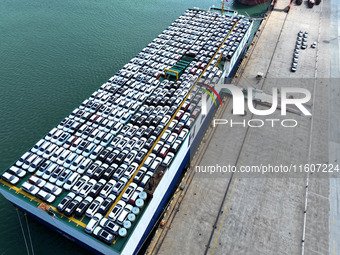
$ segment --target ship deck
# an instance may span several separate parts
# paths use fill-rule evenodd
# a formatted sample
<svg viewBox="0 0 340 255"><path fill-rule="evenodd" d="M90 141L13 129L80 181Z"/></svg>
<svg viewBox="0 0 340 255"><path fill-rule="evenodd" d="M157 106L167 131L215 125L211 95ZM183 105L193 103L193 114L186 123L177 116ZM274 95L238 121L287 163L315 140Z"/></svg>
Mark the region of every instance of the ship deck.
<svg viewBox="0 0 340 255"><path fill-rule="evenodd" d="M191 75L191 79L188 80L190 85L187 89L187 94L181 98L182 100L166 125L164 125L163 130L158 136L144 158L139 165L117 197L115 201L107 212L103 217L107 218L110 212L114 208L141 168L146 159L150 156L156 144L160 141L161 137L168 128L171 122L189 96L198 82L211 82L212 78L207 76L203 79L204 75L208 73L220 81L223 71L216 67L222 58L226 58L226 42L233 43L237 40L241 41L244 37L231 39L230 36L235 37L235 28L244 28L243 24L249 24L250 20L237 17L231 17L205 11L189 10L182 18L177 20L156 39L162 43L154 41L129 63L140 68L137 72L131 74L124 82L130 81L132 76L138 78L145 74L145 70L153 68L146 66L148 62L144 59L149 59L157 55L161 59L159 68L155 70L150 75L156 82L156 78L162 82L164 71L172 68L177 62L169 56L178 53L179 57L183 58L189 49L179 46L171 52L163 49L169 42L173 42L179 31L184 33L188 31L188 44L195 52L196 56L200 54L200 49L206 44L205 40L198 40L209 27L209 32L207 36L214 36L219 33L219 43L215 42L209 42L209 49L204 51L208 54L206 57L202 56L206 62L206 66L198 73ZM126 237L117 236L111 245L105 244L95 237L85 233L84 229L91 219L86 216L78 217L74 216L68 217L61 213L56 209L58 205L70 191L63 190L62 192L51 205L55 215L50 218L50 223L57 227L59 221L77 231L78 235L72 237L81 241L82 237L89 238L100 246L106 246L117 253L121 253L129 240L134 233L134 229L138 226L139 222L152 199L151 197L147 198L141 213L137 216L137 220L133 223ZM36 208L41 204L46 202L24 191L21 187L23 183L27 182L29 178L32 174L28 174L15 185L12 185L2 180L0 188L3 192L10 194L19 199L21 204L28 204ZM127 70L126 66L114 76L97 91L93 95L91 101L100 93L107 94L114 96L108 92L109 88L114 87L118 88L121 78L122 72ZM176 67L173 71L181 73L175 78L189 77L189 73L195 68L190 62L181 70ZM193 19L197 15L206 21L206 25L196 28L197 24L192 27L188 27L187 23ZM144 69L133 63L137 62L146 67ZM223 26L224 22L229 22L233 25ZM16 202L15 205L22 209L22 206ZM200 42L202 47L199 49L197 42ZM197 63L197 58L192 58L191 61L195 60ZM84 103L85 110L88 103ZM220 26L214 23L219 21ZM131 124L129 121L123 125ZM151 59L149 65L153 63ZM146 105L143 101L142 105ZM195 107L200 107L199 104Z"/></svg>

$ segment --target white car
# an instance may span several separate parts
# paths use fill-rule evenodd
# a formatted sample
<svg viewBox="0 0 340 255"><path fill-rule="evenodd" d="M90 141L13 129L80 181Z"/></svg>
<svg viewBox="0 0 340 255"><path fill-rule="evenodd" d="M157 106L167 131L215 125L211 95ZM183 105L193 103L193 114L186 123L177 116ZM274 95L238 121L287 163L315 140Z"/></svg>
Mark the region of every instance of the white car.
<svg viewBox="0 0 340 255"><path fill-rule="evenodd" d="M35 174L40 177L40 175L41 177L44 173L50 166L55 165L57 164L52 163L52 162L48 160L46 161L40 166L38 170Z"/></svg>
<svg viewBox="0 0 340 255"><path fill-rule="evenodd" d="M92 188L94 187L97 182L97 181L92 179L90 180L83 186L79 192L79 195L82 197L87 197Z"/></svg>
<svg viewBox="0 0 340 255"><path fill-rule="evenodd" d="M97 197L91 204L89 208L87 209L86 214L87 217L92 218L93 216L97 211L104 200L103 198L99 197Z"/></svg>
<svg viewBox="0 0 340 255"><path fill-rule="evenodd" d="M32 155L33 155L32 153L28 152L27 152L16 162L16 166L17 166L19 167L23 165L25 160L27 159Z"/></svg>
<svg viewBox="0 0 340 255"><path fill-rule="evenodd" d="M29 155L24 161L22 165L22 169L27 170L30 166L30 165L38 156L32 153L32 154Z"/></svg>
<svg viewBox="0 0 340 255"><path fill-rule="evenodd" d="M121 200L117 202L117 203L109 214L108 218L113 221L115 221L118 217L119 215L122 211L126 204L124 201Z"/></svg>
<svg viewBox="0 0 340 255"><path fill-rule="evenodd" d="M85 159L85 157L84 157L80 155L80 156L77 157L72 163L69 167L70 170L74 171L78 170L77 169L82 163Z"/></svg>
<svg viewBox="0 0 340 255"><path fill-rule="evenodd" d="M36 196L44 201L45 201L51 204L55 201L56 197L53 195L41 189L37 194Z"/></svg>
<svg viewBox="0 0 340 255"><path fill-rule="evenodd" d="M42 156L47 148L51 145L52 145L52 143L47 141L45 142L40 146L39 150L37 150L36 154L40 156Z"/></svg>
<svg viewBox="0 0 340 255"><path fill-rule="evenodd" d="M89 176L92 176L93 174L98 168L99 167L102 165L102 162L98 160L96 161L88 167L87 172L86 170L86 174Z"/></svg>
<svg viewBox="0 0 340 255"><path fill-rule="evenodd" d="M53 144L51 144L44 152L42 156L43 158L48 159L52 156L50 155L54 155L53 154L59 147L57 145Z"/></svg>
<svg viewBox="0 0 340 255"><path fill-rule="evenodd" d="M97 146L95 144L91 143L90 143L82 153L83 156L87 158L94 150Z"/></svg>
<svg viewBox="0 0 340 255"><path fill-rule="evenodd" d="M131 183L128 187L123 194L121 198L123 201L128 202L133 193L136 189L139 186L135 183Z"/></svg>
<svg viewBox="0 0 340 255"><path fill-rule="evenodd" d="M7 172L4 172L1 176L2 179L9 183L13 185L16 185L19 181L20 179L18 177Z"/></svg>
<svg viewBox="0 0 340 255"><path fill-rule="evenodd" d="M59 166L56 164L52 163L43 174L42 177L42 178L46 180L50 178L52 174Z"/></svg>
<svg viewBox="0 0 340 255"><path fill-rule="evenodd" d="M188 135L189 131L188 129L183 129L180 133L178 137L178 139L183 141L186 137Z"/></svg>
<svg viewBox="0 0 340 255"><path fill-rule="evenodd" d="M126 164L122 164L115 172L113 176L114 179L119 180L121 178L128 167Z"/></svg>
<svg viewBox="0 0 340 255"><path fill-rule="evenodd" d="M57 164L62 165L63 165L66 159L71 153L70 151L66 150L63 151L63 152L59 157L57 161Z"/></svg>
<svg viewBox="0 0 340 255"><path fill-rule="evenodd" d="M76 136L79 137L81 136L83 132L87 127L86 123L85 125L84 123L78 130L76 133Z"/></svg>
<svg viewBox="0 0 340 255"><path fill-rule="evenodd" d="M175 155L173 153L169 152L161 164L164 166L169 167L171 163L174 158Z"/></svg>
<svg viewBox="0 0 340 255"><path fill-rule="evenodd" d="M72 173L70 177L67 180L63 187L65 188L63 189L69 190L71 189L74 184L75 184L80 177L80 175L78 173L74 172L75 173Z"/></svg>
<svg viewBox="0 0 340 255"><path fill-rule="evenodd" d="M45 140L47 141L51 140L52 136L58 131L58 128L54 128L46 135Z"/></svg>
<svg viewBox="0 0 340 255"><path fill-rule="evenodd" d="M56 185L60 187L63 186L70 176L71 176L72 173L73 172L68 169L66 169L58 178L56 182Z"/></svg>
<svg viewBox="0 0 340 255"><path fill-rule="evenodd" d="M100 131L100 133L95 137L94 142L95 144L99 144L103 138L106 134L105 132Z"/></svg>
<svg viewBox="0 0 340 255"><path fill-rule="evenodd" d="M50 159L52 162L56 162L61 154L65 151L65 149L61 147L60 148L56 150L53 154Z"/></svg>
<svg viewBox="0 0 340 255"><path fill-rule="evenodd" d="M30 165L28 169L28 172L32 173L35 172L44 161L44 159L40 157L36 157L32 163Z"/></svg>
<svg viewBox="0 0 340 255"><path fill-rule="evenodd" d="M63 145L62 147L66 149L70 149L69 148L72 144L76 137L73 135L72 136L71 135Z"/></svg>
<svg viewBox="0 0 340 255"><path fill-rule="evenodd" d="M66 159L65 160L63 164L63 167L68 168L70 167L73 162L78 156L76 153L70 153Z"/></svg>
<svg viewBox="0 0 340 255"><path fill-rule="evenodd" d="M17 176L20 178L24 177L25 176L27 172L26 171L21 169L21 168L15 166L11 166L8 170L8 172Z"/></svg>
<svg viewBox="0 0 340 255"><path fill-rule="evenodd" d="M84 139L78 138L77 140L73 142L73 143L69 149L70 151L75 152L76 152L77 149L80 144L83 140Z"/></svg>
<svg viewBox="0 0 340 255"><path fill-rule="evenodd" d="M94 130L88 138L87 140L90 142L94 142L96 136L98 135L100 131L97 129L95 130Z"/></svg>
<svg viewBox="0 0 340 255"><path fill-rule="evenodd" d="M160 141L165 142L166 142L166 140L170 137L171 133L171 131L170 130L166 130L161 137Z"/></svg>
<svg viewBox="0 0 340 255"><path fill-rule="evenodd" d="M104 147L99 145L95 147L95 148L89 156L90 159L95 160L100 153L104 150Z"/></svg>
<svg viewBox="0 0 340 255"><path fill-rule="evenodd" d="M65 168L61 167L58 167L51 175L50 179L49 177L49 182L53 183L57 183L56 182L60 175L64 172Z"/></svg>
<svg viewBox="0 0 340 255"><path fill-rule="evenodd" d="M132 211L133 207L133 206L129 204L127 205L126 205L119 215L117 219L117 223L121 225L122 225L130 212Z"/></svg>
<svg viewBox="0 0 340 255"><path fill-rule="evenodd" d="M100 213L98 213L94 215L87 225L85 229L85 232L89 233L87 234L92 234L95 228L96 228L100 221L103 217Z"/></svg>
<svg viewBox="0 0 340 255"><path fill-rule="evenodd" d="M112 233L117 235L120 228L118 225L106 218L103 218L100 222L100 226L101 226L105 229Z"/></svg>
<svg viewBox="0 0 340 255"><path fill-rule="evenodd" d="M106 147L111 141L113 137L113 135L109 133L107 134L103 137L103 138L100 143L101 146Z"/></svg>
<svg viewBox="0 0 340 255"><path fill-rule="evenodd" d="M58 129L52 136L50 140L52 143L56 143L59 137L63 132L62 130Z"/></svg>
<svg viewBox="0 0 340 255"><path fill-rule="evenodd" d="M27 182L24 182L21 187L24 191L35 196L39 191L40 189L38 187Z"/></svg>
<svg viewBox="0 0 340 255"><path fill-rule="evenodd" d="M34 145L31 149L31 152L36 153L43 144L44 144L45 140L43 139L42 139Z"/></svg>
<svg viewBox="0 0 340 255"><path fill-rule="evenodd" d="M156 157L156 155L152 153L146 158L146 160L144 162L143 166L146 166L144 167L149 168L152 164L154 160Z"/></svg>
<svg viewBox="0 0 340 255"><path fill-rule="evenodd" d="M138 164L136 163L131 163L125 171L124 173L124 177L127 177L125 178L130 179L133 175L137 169L138 168Z"/></svg>
<svg viewBox="0 0 340 255"><path fill-rule="evenodd" d="M56 196L59 196L61 194L62 190L61 188L57 186L50 183L46 183L43 188L46 191Z"/></svg>
<svg viewBox="0 0 340 255"><path fill-rule="evenodd" d="M82 162L79 166L77 170L77 171L79 174L83 174L92 163L92 160L88 158L83 161Z"/></svg>
<svg viewBox="0 0 340 255"><path fill-rule="evenodd" d="M114 180L110 180L110 182L109 180L100 192L100 197L106 198L111 192L116 183L116 181Z"/></svg>
<svg viewBox="0 0 340 255"><path fill-rule="evenodd" d="M118 195L122 190L125 186L128 181L125 177L122 177L114 186L112 190L112 193L116 195Z"/></svg>

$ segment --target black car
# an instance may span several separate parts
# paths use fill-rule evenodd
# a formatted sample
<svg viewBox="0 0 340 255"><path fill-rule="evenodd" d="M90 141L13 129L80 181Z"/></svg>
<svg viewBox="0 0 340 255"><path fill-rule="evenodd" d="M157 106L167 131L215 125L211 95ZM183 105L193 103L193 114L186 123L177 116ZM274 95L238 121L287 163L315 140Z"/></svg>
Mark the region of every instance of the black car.
<svg viewBox="0 0 340 255"><path fill-rule="evenodd" d="M98 212L104 215L107 213L113 204L114 201L112 199L108 198L107 199L106 198L100 206L98 210Z"/></svg>
<svg viewBox="0 0 340 255"><path fill-rule="evenodd" d="M157 137L161 134L164 128L164 126L160 125L159 125L154 129L153 134L156 138Z"/></svg>
<svg viewBox="0 0 340 255"><path fill-rule="evenodd" d="M64 213L67 217L70 217L74 213L80 202L81 201L77 200L77 198L74 200L65 208Z"/></svg>
<svg viewBox="0 0 340 255"><path fill-rule="evenodd" d="M85 199L85 200L82 201L75 210L75 216L80 217L82 217L84 214L86 210L87 210L91 203L90 201Z"/></svg>
<svg viewBox="0 0 340 255"><path fill-rule="evenodd" d="M137 126L141 126L144 125L145 122L147 118L146 116L142 115L142 117L141 115L135 123Z"/></svg>
<svg viewBox="0 0 340 255"><path fill-rule="evenodd" d="M134 161L135 162L138 164L140 164L143 160L145 157L147 153L148 152L142 151L138 152L138 153L135 158Z"/></svg>
<svg viewBox="0 0 340 255"><path fill-rule="evenodd" d="M151 136L155 128L153 126L149 126L151 127L148 127L145 131L142 136L146 138L147 139Z"/></svg>
<svg viewBox="0 0 340 255"><path fill-rule="evenodd" d="M115 172L118 166L117 165L113 165L111 166L107 169L106 170L104 174L103 173L103 178L107 180L110 180Z"/></svg>
<svg viewBox="0 0 340 255"><path fill-rule="evenodd" d="M165 114L168 115L173 116L175 113L177 109L177 107L173 106L168 110L169 111Z"/></svg>
<svg viewBox="0 0 340 255"><path fill-rule="evenodd" d="M103 183L99 182L98 183L97 182L91 190L89 194L89 196L93 197L97 197L102 189L104 185Z"/></svg>
<svg viewBox="0 0 340 255"><path fill-rule="evenodd" d="M123 151L124 152L122 152L116 157L115 162L115 163L119 165L123 163L124 160L127 155L127 153Z"/></svg>
<svg viewBox="0 0 340 255"><path fill-rule="evenodd" d="M99 160L103 162L106 160L106 159L110 154L113 148L109 147L103 151L99 154L98 159Z"/></svg>
<svg viewBox="0 0 340 255"><path fill-rule="evenodd" d="M102 177L106 170L106 168L102 166L101 166L98 168L97 169L92 175L92 179L93 178L96 180L98 180Z"/></svg>
<svg viewBox="0 0 340 255"><path fill-rule="evenodd" d="M162 119L162 117L161 116L157 116L157 117L153 119L152 124L154 126L158 126L160 123Z"/></svg>
<svg viewBox="0 0 340 255"><path fill-rule="evenodd" d="M111 152L105 160L105 163L109 165L111 165L115 160L118 155L119 154L115 151Z"/></svg>
<svg viewBox="0 0 340 255"><path fill-rule="evenodd" d="M150 126L153 121L155 118L156 117L152 115L150 116L145 120L143 124L147 126Z"/></svg>
<svg viewBox="0 0 340 255"><path fill-rule="evenodd" d="M138 119L141 115L140 114L137 114L133 115L130 119L130 123L134 125L135 125Z"/></svg>

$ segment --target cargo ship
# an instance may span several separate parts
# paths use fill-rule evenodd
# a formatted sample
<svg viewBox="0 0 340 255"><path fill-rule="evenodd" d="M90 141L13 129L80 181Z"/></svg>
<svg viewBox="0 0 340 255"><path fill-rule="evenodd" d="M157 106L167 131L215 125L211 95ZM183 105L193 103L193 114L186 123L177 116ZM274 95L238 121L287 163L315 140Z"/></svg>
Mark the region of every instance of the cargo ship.
<svg viewBox="0 0 340 255"><path fill-rule="evenodd" d="M120 70L107 81L19 159L1 174L0 193L17 208L66 237L96 254L137 254L152 231L154 225L167 203L190 158L210 122L217 105L210 95L223 93L213 86L233 76L248 47L253 27L253 20L239 16L236 12L225 14L195 8L188 10L176 20ZM202 97L206 97L207 114L201 114Z"/></svg>

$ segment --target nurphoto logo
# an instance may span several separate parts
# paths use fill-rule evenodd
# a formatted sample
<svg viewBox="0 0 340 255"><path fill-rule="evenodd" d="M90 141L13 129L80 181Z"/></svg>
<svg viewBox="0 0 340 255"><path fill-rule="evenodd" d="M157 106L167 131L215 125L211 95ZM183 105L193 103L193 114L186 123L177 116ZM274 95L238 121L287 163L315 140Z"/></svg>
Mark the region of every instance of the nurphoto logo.
<svg viewBox="0 0 340 255"><path fill-rule="evenodd" d="M202 84L214 93L222 105L222 102L217 91L225 90L227 92L233 97L233 115L245 115L245 101L247 101L248 109L252 114L260 116L268 116L274 113L276 109L281 108L281 116L287 116L287 105L291 105L300 111L303 115L308 116L312 115L308 109L303 104L307 103L311 98L311 94L309 90L302 88L292 87L272 88L272 101L269 109L262 110L254 108L254 93L255 89L251 87L243 89L231 84L216 84L214 88L208 85ZM284 120L276 119L252 119L248 121L248 126L253 127L262 127L266 122L271 124L274 128L274 123L280 121L282 126L287 127L294 127L298 124L296 120L292 119L282 119ZM236 122L232 120L218 119L214 119L214 127L219 124L230 124L246 126L246 119L242 122ZM202 96L202 114L207 115L207 98ZM293 93L298 93L304 96L298 98L294 98L287 96ZM216 105L217 105L215 98L208 90L201 88L203 90L211 97ZM280 90L280 98L278 95Z"/></svg>

